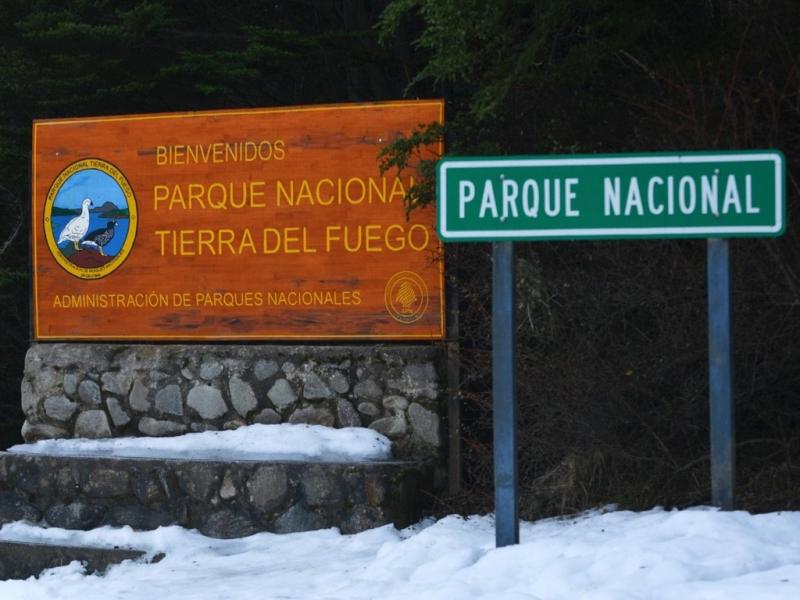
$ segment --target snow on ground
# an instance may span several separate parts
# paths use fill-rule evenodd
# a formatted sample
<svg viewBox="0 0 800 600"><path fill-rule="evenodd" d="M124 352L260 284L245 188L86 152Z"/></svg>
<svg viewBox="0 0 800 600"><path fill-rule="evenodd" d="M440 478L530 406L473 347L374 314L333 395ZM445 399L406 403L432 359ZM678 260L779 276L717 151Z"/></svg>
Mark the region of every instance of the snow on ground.
<svg viewBox="0 0 800 600"><path fill-rule="evenodd" d="M229 431L210 431L163 438L143 437L99 439L57 439L13 446L7 451L16 453L81 456L193 459L223 460L233 457L239 460L311 460L325 462L384 460L391 458L391 442L383 435L367 428L345 428L337 429L316 425L289 424L269 425L254 424Z"/></svg>
<svg viewBox="0 0 800 600"><path fill-rule="evenodd" d="M520 545L495 550L492 517L461 518L453 516L400 531L388 526L345 537L334 529L286 535L260 534L238 540L216 540L173 526L146 533L107 527L88 532L38 529L23 523L6 524L0 531L0 538L34 541L44 536L53 541L129 546L167 554L157 565L128 561L112 568L103 576L85 576L77 563L48 571L38 579L0 582L0 597L4 600L97 600L173 598L184 600L340 600L490 600L650 600L677 599L764 600L800 598L800 513L790 512L758 515L702 509L667 511L590 513L573 519L522 523Z"/></svg>

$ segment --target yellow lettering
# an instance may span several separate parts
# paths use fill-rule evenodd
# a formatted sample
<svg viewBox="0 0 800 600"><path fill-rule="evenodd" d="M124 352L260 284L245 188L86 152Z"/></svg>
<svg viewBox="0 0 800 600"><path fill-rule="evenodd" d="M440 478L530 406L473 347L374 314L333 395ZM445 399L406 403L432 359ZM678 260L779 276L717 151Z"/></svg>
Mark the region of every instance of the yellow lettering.
<svg viewBox="0 0 800 600"><path fill-rule="evenodd" d="M153 189L154 205L154 210L158 210L159 201L165 201L169 196L169 190L168 186L164 185L156 184Z"/></svg>
<svg viewBox="0 0 800 600"><path fill-rule="evenodd" d="M245 228L243 232L242 238L239 247L239 254L241 255L245 249L249 249L252 254L256 254L256 248L251 235L249 228Z"/></svg>
<svg viewBox="0 0 800 600"><path fill-rule="evenodd" d="M227 193L223 184L216 182L210 184L207 190L207 197L210 207L216 209L223 209L226 207L227 197ZM215 202L212 197L212 190L216 190L220 190L221 194L221 198Z"/></svg>
<svg viewBox="0 0 800 600"><path fill-rule="evenodd" d="M263 197L265 194L263 188L266 182L262 181L250 181L249 185L250 193L250 206L254 208L263 208L267 205L264 203L257 203L255 200L256 197Z"/></svg>
<svg viewBox="0 0 800 600"><path fill-rule="evenodd" d="M204 145L199 146L201 158L203 163L207 163L211 154L211 146Z"/></svg>
<svg viewBox="0 0 800 600"><path fill-rule="evenodd" d="M276 202L277 206L281 206L281 197L283 196L289 206L294 206L294 181L289 182L289 192L287 193L286 189L281 181L277 179L276 184Z"/></svg>
<svg viewBox="0 0 800 600"><path fill-rule="evenodd" d="M179 245L180 250L179 254L182 256L194 256L196 253L193 248L195 241L194 239L195 235L195 230L179 230L179 237L180 240Z"/></svg>
<svg viewBox="0 0 800 600"><path fill-rule="evenodd" d="M367 225L365 228L366 235L365 236L365 248L367 252L380 252L383 250L380 246L380 233L381 225Z"/></svg>
<svg viewBox="0 0 800 600"><path fill-rule="evenodd" d="M185 146L183 145L173 146L173 164L177 165L181 165L186 164L185 157Z"/></svg>
<svg viewBox="0 0 800 600"><path fill-rule="evenodd" d="M408 244L414 251L421 251L428 247L430 234L427 228L423 225L419 224L411 225L408 235ZM415 245L412 237L415 231L419 232L418 238L421 234L421 242Z"/></svg>
<svg viewBox="0 0 800 600"><path fill-rule="evenodd" d="M263 254L275 254L280 250L281 238L279 231L274 228L263 228L263 239L262 250ZM274 245L269 245L269 238L274 236Z"/></svg>
<svg viewBox="0 0 800 600"><path fill-rule="evenodd" d="M323 178L317 182L316 187L316 198L318 203L325 206L331 205L334 201L334 196L332 192L326 197L328 198L323 198L321 190L321 186L324 184L329 185L332 189L334 185L332 180L327 178Z"/></svg>
<svg viewBox="0 0 800 600"><path fill-rule="evenodd" d="M300 250L297 248L291 247L290 244L294 244L300 241L300 238L296 235L299 231L299 227L286 227L284 230L284 253L288 254L291 253L300 253Z"/></svg>
<svg viewBox="0 0 800 600"><path fill-rule="evenodd" d="M308 181L304 179L302 180L298 194L295 200L295 205L300 205L301 201L305 200L314 206L314 201Z"/></svg>
<svg viewBox="0 0 800 600"><path fill-rule="evenodd" d="M205 189L202 184L191 183L188 187L188 196L189 206L192 207L194 201L197 201L200 206L204 209L206 208L205 204L202 200Z"/></svg>
<svg viewBox="0 0 800 600"><path fill-rule="evenodd" d="M390 251L402 251L405 247L405 238L403 237L404 227L398 224L392 224L386 228L385 240L386 246ZM398 235L392 236L392 231L398 231Z"/></svg>
<svg viewBox="0 0 800 600"><path fill-rule="evenodd" d="M326 227L326 252L331 252L331 241L341 241L341 237L337 235L334 235L334 232L341 232L341 226L334 225L330 225Z"/></svg>
<svg viewBox="0 0 800 600"><path fill-rule="evenodd" d="M394 200L395 196L399 196L399 200L403 201L406 195L406 191L400 178L396 177L393 183L389 198L390 203Z"/></svg>
<svg viewBox="0 0 800 600"><path fill-rule="evenodd" d="M369 203L371 204L373 201L373 191L379 200L380 198L381 203L386 204L386 178L381 176L380 181L381 186L379 188L375 178L369 178Z"/></svg>
<svg viewBox="0 0 800 600"><path fill-rule="evenodd" d="M234 230L230 229L220 229L217 234L218 238L218 251L221 255L223 246L227 246L231 254L235 254L233 246L233 242L235 238Z"/></svg>
<svg viewBox="0 0 800 600"><path fill-rule="evenodd" d="M226 160L237 161L238 158L237 145L233 143L228 143L225 147L225 156Z"/></svg>
<svg viewBox="0 0 800 600"><path fill-rule="evenodd" d="M345 196L347 201L352 204L360 204L364 199L366 195L366 187L363 180L357 177L352 177L347 182L345 186ZM355 196L351 195L351 189L353 183L357 183L356 187L360 187L360 196Z"/></svg>
<svg viewBox="0 0 800 600"><path fill-rule="evenodd" d="M317 253L317 248L309 247L308 242L308 232L307 227L302 227L303 247L303 253Z"/></svg>
<svg viewBox="0 0 800 600"><path fill-rule="evenodd" d="M230 193L229 195L230 199L230 203L233 208L242 208L246 205L247 201L247 182L241 182L242 194L239 202L236 201L236 196L234 192L234 185L232 182L229 187Z"/></svg>
<svg viewBox="0 0 800 600"><path fill-rule="evenodd" d="M179 185L175 185L173 190L168 209L172 210L174 204L180 204L183 209L187 209L181 189Z"/></svg>
<svg viewBox="0 0 800 600"><path fill-rule="evenodd" d="M207 252L212 255L216 254L213 244L214 236L213 230L207 229L202 229L198 231L198 255L203 255L203 249L206 248Z"/></svg>
<svg viewBox="0 0 800 600"><path fill-rule="evenodd" d="M356 252L361 248L362 238L362 229L360 226L356 226L355 229L357 233L357 241L355 245L351 246L349 243L349 231L352 229L345 225L344 230L344 246L346 251L352 253Z"/></svg>
<svg viewBox="0 0 800 600"><path fill-rule="evenodd" d="M272 157L272 144L267 141L261 141L258 146L258 157L263 161L269 161ZM264 149L265 145L267 149L265 153Z"/></svg>
<svg viewBox="0 0 800 600"><path fill-rule="evenodd" d="M171 233L169 230L157 230L153 233L160 238L160 255L163 256L165 255L165 242L164 238Z"/></svg>

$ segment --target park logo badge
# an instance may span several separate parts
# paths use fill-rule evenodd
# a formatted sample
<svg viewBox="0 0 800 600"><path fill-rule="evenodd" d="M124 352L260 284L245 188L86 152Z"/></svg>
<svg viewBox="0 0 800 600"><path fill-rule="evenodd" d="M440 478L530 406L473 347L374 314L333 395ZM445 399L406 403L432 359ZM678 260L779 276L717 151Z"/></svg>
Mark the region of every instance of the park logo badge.
<svg viewBox="0 0 800 600"><path fill-rule="evenodd" d="M92 280L102 278L110 274L122 265L133 247L137 228L137 206L131 186L121 171L109 162L96 158L89 158L72 163L59 173L51 185L46 198L44 213L44 229L48 246L57 263L70 274L82 279Z"/></svg>
<svg viewBox="0 0 800 600"><path fill-rule="evenodd" d="M428 306L428 289L423 279L416 273L408 271L401 271L392 276L386 284L384 292L384 300L387 311L399 323L409 324L418 321L424 314Z"/></svg>

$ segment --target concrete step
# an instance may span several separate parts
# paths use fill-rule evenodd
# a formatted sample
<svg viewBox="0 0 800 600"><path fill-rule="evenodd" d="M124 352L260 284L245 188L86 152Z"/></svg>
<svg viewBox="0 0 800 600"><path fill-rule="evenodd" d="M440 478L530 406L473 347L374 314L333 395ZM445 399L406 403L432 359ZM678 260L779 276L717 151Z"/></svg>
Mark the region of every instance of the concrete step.
<svg viewBox="0 0 800 600"><path fill-rule="evenodd" d="M67 565L76 560L83 563L86 573L103 573L109 566L121 563L125 560L144 560L145 552L134 549L76 546L15 541L0 541L0 580L17 579L26 579L32 576L37 576L46 569ZM164 555L157 555L152 562L158 562Z"/></svg>
<svg viewBox="0 0 800 600"><path fill-rule="evenodd" d="M221 538L241 537L262 531L286 533L338 526L343 533L353 533L390 523L402 528L419 520L428 496L421 490L430 489L431 470L424 462L390 461L347 463L240 461L76 457L24 454L0 452L0 523L22 520L70 529L89 529L103 525L128 526L138 530L154 529L165 524L198 529L206 535Z"/></svg>

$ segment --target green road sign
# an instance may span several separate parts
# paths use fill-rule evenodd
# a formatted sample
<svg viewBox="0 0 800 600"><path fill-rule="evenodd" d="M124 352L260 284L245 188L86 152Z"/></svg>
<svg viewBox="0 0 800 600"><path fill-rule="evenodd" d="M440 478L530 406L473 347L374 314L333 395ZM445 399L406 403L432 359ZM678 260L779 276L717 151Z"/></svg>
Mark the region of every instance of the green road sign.
<svg viewBox="0 0 800 600"><path fill-rule="evenodd" d="M676 154L584 155L548 157L444 158L437 167L438 229L442 241L559 240L625 238L673 238L768 237L781 235L785 227L785 161L780 151L755 151L683 153Z"/></svg>

